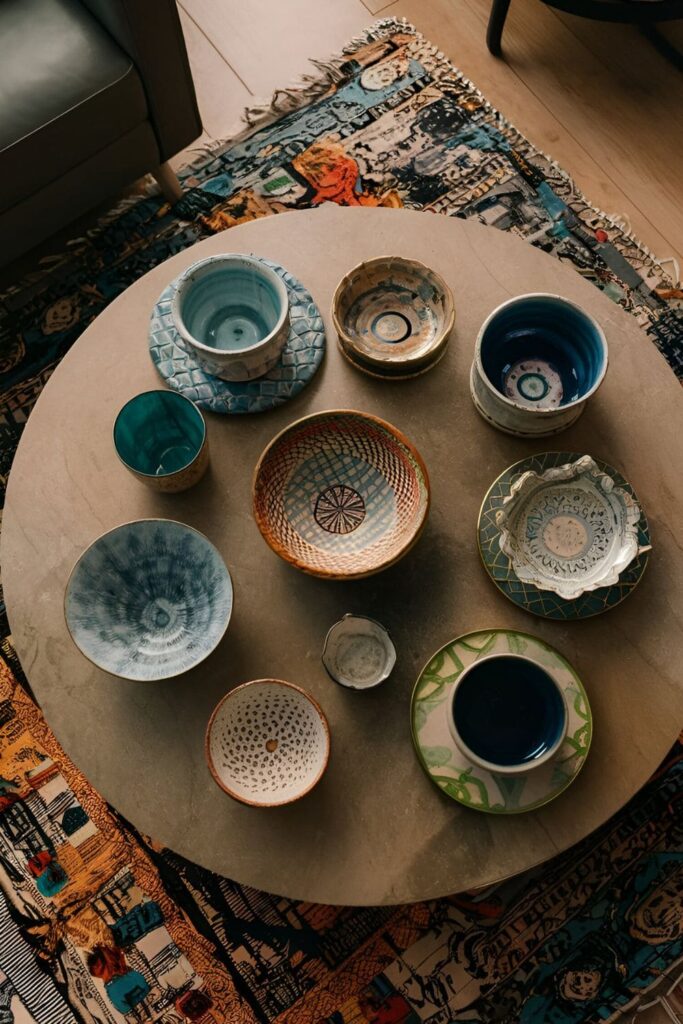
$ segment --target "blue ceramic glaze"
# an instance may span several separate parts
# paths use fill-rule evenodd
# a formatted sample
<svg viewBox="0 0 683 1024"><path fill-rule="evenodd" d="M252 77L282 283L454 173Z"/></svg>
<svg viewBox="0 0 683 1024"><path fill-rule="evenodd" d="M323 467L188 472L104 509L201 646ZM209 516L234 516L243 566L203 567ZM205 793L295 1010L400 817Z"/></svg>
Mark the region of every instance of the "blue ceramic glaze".
<svg viewBox="0 0 683 1024"><path fill-rule="evenodd" d="M550 676L534 662L522 657L501 655L480 660L469 669L455 691L452 710L455 726L464 743L479 759L506 767L528 764L540 758L557 744L566 726L566 708L558 687Z"/></svg>
<svg viewBox="0 0 683 1024"><path fill-rule="evenodd" d="M209 347L223 351L242 351L260 343L276 328L282 312L281 296L268 278L247 264L243 265L217 262L205 266L189 279L190 283L183 294L180 309L185 328L194 339Z"/></svg>
<svg viewBox="0 0 683 1024"><path fill-rule="evenodd" d="M534 295L523 297L504 306L488 323L481 341L481 358L484 371L492 385L505 397L533 408L550 409L568 405L583 398L599 383L606 367L607 353L604 339L592 319L573 304L555 296Z"/></svg>
<svg viewBox="0 0 683 1024"><path fill-rule="evenodd" d="M65 599L66 621L75 643L92 662L104 670L127 679L145 681L170 678L190 669L209 655L226 632L231 613L233 597L231 577L218 551L202 534L181 523L157 518L124 524L97 539L82 555L69 578Z"/></svg>
<svg viewBox="0 0 683 1024"><path fill-rule="evenodd" d="M121 410L114 425L114 442L117 453L126 466L138 473L148 476L165 476L178 472L190 464L200 452L206 435L206 428L202 415L193 403L179 394L169 391L154 390L140 394L131 399Z"/></svg>

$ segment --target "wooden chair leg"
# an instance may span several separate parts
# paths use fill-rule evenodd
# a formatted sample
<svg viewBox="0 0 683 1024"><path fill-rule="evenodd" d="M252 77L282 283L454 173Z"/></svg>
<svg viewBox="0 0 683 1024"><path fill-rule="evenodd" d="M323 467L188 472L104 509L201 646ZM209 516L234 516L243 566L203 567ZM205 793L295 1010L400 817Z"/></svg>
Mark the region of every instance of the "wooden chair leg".
<svg viewBox="0 0 683 1024"><path fill-rule="evenodd" d="M159 186L162 193L168 202L173 204L179 200L182 196L183 192L178 178L168 162L166 162L151 172Z"/></svg>
<svg viewBox="0 0 683 1024"><path fill-rule="evenodd" d="M511 0L493 0L487 30L487 35L486 40L489 51L495 56L501 56L501 40L503 29Z"/></svg>

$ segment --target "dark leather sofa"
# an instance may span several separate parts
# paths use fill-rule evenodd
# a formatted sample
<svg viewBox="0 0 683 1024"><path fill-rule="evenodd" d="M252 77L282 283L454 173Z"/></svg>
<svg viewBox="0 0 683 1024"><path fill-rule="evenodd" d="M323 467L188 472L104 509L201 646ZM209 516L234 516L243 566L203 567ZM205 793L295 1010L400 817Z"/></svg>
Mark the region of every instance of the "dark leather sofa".
<svg viewBox="0 0 683 1024"><path fill-rule="evenodd" d="M170 200L180 196L180 184L166 161L195 139L202 129L175 0L0 0L0 265L6 264L103 200L118 195L126 185L151 171Z"/></svg>

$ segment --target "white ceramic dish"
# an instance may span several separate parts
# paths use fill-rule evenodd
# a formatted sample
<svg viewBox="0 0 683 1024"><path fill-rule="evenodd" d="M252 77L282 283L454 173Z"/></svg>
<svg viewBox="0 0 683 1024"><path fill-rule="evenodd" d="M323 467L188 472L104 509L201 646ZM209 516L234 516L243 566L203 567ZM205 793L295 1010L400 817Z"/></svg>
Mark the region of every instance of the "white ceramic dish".
<svg viewBox="0 0 683 1024"><path fill-rule="evenodd" d="M515 573L520 581L555 593L566 600L574 600L584 593L618 583L620 574L637 556L650 549L638 544L638 524L641 514L640 506L626 490L614 486L613 479L601 471L593 459L586 455L574 462L552 468L540 474L530 471L522 474L515 482L496 515L496 523L500 530L500 548L510 559Z"/></svg>
<svg viewBox="0 0 683 1024"><path fill-rule="evenodd" d="M322 661L330 677L342 686L355 690L368 690L376 687L389 677L396 662L396 650L387 630L379 623L370 618L346 614L342 619L333 625L327 634L323 648Z"/></svg>
<svg viewBox="0 0 683 1024"><path fill-rule="evenodd" d="M324 713L315 700L300 688L282 680L262 679L246 683L230 691L215 708L207 728L205 748L208 765L214 780L228 795L243 803L260 807L272 807L294 802L312 790L322 776L328 763L330 748L330 732Z"/></svg>

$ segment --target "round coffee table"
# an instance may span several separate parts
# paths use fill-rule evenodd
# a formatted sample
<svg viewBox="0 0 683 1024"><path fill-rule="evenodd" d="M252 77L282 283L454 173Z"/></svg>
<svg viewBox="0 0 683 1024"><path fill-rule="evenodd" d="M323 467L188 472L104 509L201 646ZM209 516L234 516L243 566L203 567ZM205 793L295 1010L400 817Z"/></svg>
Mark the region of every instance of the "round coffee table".
<svg viewBox="0 0 683 1024"><path fill-rule="evenodd" d="M66 750L101 793L137 826L184 856L247 884L305 900L343 904L389 904L428 898L489 883L532 866L574 843L608 818L641 787L673 743L682 720L683 557L674 537L683 501L683 408L679 386L663 359L629 316L571 270L510 235L468 221L403 211L328 208L267 217L203 241L145 275L107 308L80 338L49 381L28 423L12 470L3 529L2 564L13 640L48 721ZM132 394L161 385L148 354L148 321L153 304L167 282L198 257L225 251L253 252L280 261L309 288L325 317L329 345L322 368L300 396L274 412L244 416L208 416L212 469L199 485L183 495L153 494L126 472L114 455L111 432L116 412ZM411 744L409 710L413 681L433 652L457 634L488 626L516 628L537 634L558 648L579 669L594 711L594 744L581 776L558 800L531 814L495 817L465 809L442 795L423 774ZM390 420L416 444L431 473L433 503L426 532L404 561L377 576L349 584L309 578L278 559L263 541L251 516L251 470L266 443L291 420L330 407L357 408ZM518 609L497 592L479 562L476 528L480 504L491 482L506 466L530 453L557 448L588 452L620 468L635 487L651 521L654 548L648 570L637 592L608 615L572 624L541 620ZM234 579L236 600L229 631L215 653L193 672L170 682L147 684L120 681L94 668L72 644L63 619L63 591L74 560L95 537L121 522L154 515L182 520L203 531L221 550ZM611 347L607 380L581 419L558 439L523 441L496 432L479 417L469 397L468 376L477 329L490 309L512 295L529 290L560 292L599 317ZM287 807L267 811L237 804L217 788L204 761L204 732L213 706L237 682L269 676L290 680L312 692L332 723L332 753L327 774L311 795ZM458 312L448 353L435 369L411 381L385 383L365 376L346 363L338 350L328 311L334 287L345 271L364 258L386 253L411 255L433 267L452 287ZM392 679L374 692L350 693L329 680L319 658L325 633L346 612L367 614L389 627L399 653Z"/></svg>

